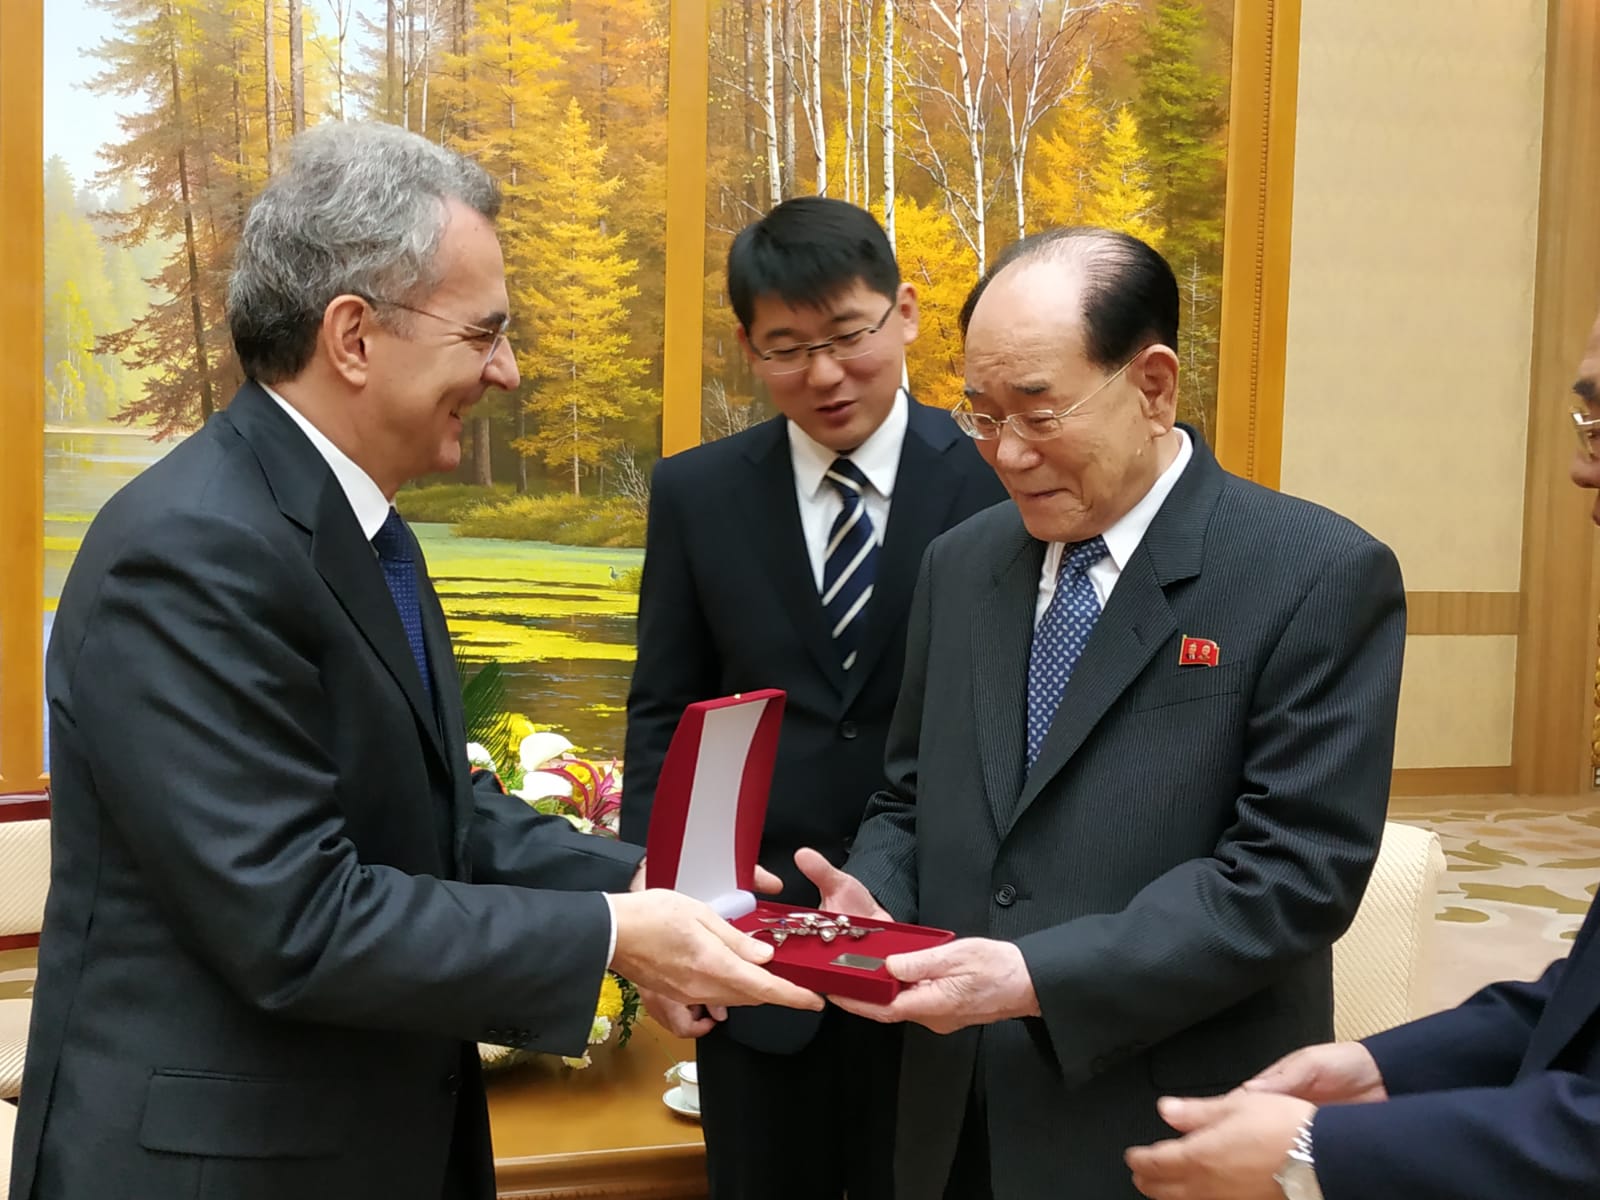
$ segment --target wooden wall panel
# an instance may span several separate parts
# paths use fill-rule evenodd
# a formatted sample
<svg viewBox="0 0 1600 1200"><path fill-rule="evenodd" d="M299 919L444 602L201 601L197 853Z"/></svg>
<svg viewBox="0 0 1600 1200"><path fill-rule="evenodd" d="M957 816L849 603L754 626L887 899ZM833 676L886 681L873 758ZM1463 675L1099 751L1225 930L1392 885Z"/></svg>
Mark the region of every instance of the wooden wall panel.
<svg viewBox="0 0 1600 1200"><path fill-rule="evenodd" d="M1600 221L1596 220L1594 197L1600 193L1600 5L1551 0L1548 20L1545 122L1531 380L1528 403L1528 454L1521 567L1522 591L1513 750L1514 788L1518 793L1564 795L1589 789L1595 616L1591 588L1596 536L1590 517L1595 498L1572 487L1566 472L1573 445L1566 414L1574 368L1600 302Z"/></svg>
<svg viewBox="0 0 1600 1200"><path fill-rule="evenodd" d="M42 656L43 537L42 484L44 454L43 343L42 0L0 0L0 222L5 253L0 262L0 419L0 583L0 792L37 791L43 775Z"/></svg>

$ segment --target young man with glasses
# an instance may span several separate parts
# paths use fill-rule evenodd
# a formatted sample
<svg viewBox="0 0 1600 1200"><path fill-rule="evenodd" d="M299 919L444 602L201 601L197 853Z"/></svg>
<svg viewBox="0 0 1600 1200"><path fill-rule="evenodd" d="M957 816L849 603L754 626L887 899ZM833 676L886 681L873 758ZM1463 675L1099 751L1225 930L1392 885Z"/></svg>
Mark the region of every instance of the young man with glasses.
<svg viewBox="0 0 1600 1200"><path fill-rule="evenodd" d="M780 416L751 430L664 460L654 474L627 738L623 836L644 841L663 754L686 703L761 686L783 688L788 695L760 860L783 880L785 900L811 906L818 896L793 865L794 851L807 844L842 862L868 796L882 784L883 747L901 676L908 606L918 562L933 536L1004 497L997 480L946 413L922 407L901 388L905 346L917 335L917 295L901 278L885 234L868 212L837 200L811 197L787 201L739 234L729 251L728 282L741 347ZM682 1035L699 1036L700 1091L712 1197L727 1200L889 1200L898 1036L832 1008L820 1017L772 1010L694 1011L651 1000L656 1016Z"/></svg>
<svg viewBox="0 0 1600 1200"><path fill-rule="evenodd" d="M1002 255L964 307L966 398L957 417L1013 498L934 541L912 607L903 695L887 748L888 786L872 799L844 871L807 859L828 908L856 915L918 921L958 932L946 947L887 960L897 978L915 983L883 1008L837 1000L853 1013L906 1024L896 1169L903 1200L1028 1200L1049 1195L1133 1200L1124 1149L1161 1133L1154 1101L1165 1092L1225 1092L1283 1053L1331 1034L1330 945L1353 917L1379 844L1387 802L1405 625L1401 575L1390 551L1342 517L1226 474L1195 429L1176 424L1179 292L1170 267L1145 243L1101 229L1067 229L1031 237Z"/></svg>

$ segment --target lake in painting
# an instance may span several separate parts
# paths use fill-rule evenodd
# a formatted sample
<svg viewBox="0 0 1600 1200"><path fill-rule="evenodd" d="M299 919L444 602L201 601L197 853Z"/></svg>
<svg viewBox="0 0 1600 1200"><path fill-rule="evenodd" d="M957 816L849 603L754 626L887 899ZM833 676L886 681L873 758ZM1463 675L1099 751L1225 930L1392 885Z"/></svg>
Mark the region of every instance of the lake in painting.
<svg viewBox="0 0 1600 1200"><path fill-rule="evenodd" d="M593 548L453 536L447 524L414 524L457 645L471 661L498 660L504 670L507 709L562 732L585 754L604 757L621 755L625 725L624 705L633 664L637 595L616 586L616 579L642 562L643 550ZM46 638L65 576L94 514L111 495L177 443L153 443L136 431L46 431L45 608Z"/></svg>

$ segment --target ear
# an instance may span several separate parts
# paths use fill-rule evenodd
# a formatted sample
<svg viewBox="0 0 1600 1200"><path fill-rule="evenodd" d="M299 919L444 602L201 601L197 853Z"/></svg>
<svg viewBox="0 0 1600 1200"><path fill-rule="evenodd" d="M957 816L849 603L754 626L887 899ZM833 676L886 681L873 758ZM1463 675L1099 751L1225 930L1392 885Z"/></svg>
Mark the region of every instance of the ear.
<svg viewBox="0 0 1600 1200"><path fill-rule="evenodd" d="M1139 391L1142 413L1146 419L1159 426L1163 433L1170 429L1176 421L1178 382L1178 360L1175 352L1164 344L1148 347L1128 369L1128 378Z"/></svg>
<svg viewBox="0 0 1600 1200"><path fill-rule="evenodd" d="M743 350L753 370L761 360L751 344L746 329L741 323L735 326L736 340Z"/></svg>
<svg viewBox="0 0 1600 1200"><path fill-rule="evenodd" d="M914 285L902 282L897 295L897 303L902 320L903 334L903 344L909 345L918 335L920 324L920 314L917 293Z"/></svg>
<svg viewBox="0 0 1600 1200"><path fill-rule="evenodd" d="M319 333L320 346L327 356L333 371L354 387L366 386L371 369L367 340L374 331L376 320L374 312L365 300L355 295L344 294L334 298L325 309Z"/></svg>

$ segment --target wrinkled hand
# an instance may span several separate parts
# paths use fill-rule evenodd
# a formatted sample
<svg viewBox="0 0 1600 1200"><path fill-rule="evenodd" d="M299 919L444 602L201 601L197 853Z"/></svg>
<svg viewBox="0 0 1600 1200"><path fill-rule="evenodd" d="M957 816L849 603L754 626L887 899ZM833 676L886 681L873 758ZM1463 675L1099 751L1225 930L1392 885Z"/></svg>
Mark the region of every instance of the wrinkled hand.
<svg viewBox="0 0 1600 1200"><path fill-rule="evenodd" d="M1369 1050L1360 1042L1348 1041L1322 1044L1303 1048L1282 1058L1242 1085L1244 1091L1288 1095L1317 1104L1378 1102L1389 1098L1377 1064Z"/></svg>
<svg viewBox="0 0 1600 1200"><path fill-rule="evenodd" d="M913 985L904 989L888 1005L874 1005L843 997L829 997L831 1002L851 1013L882 1022L913 1021L943 1035L973 1025L1041 1014L1036 994L1022 953L1014 943L980 938L963 938L931 949L888 956L884 965L892 976Z"/></svg>
<svg viewBox="0 0 1600 1200"><path fill-rule="evenodd" d="M686 1038L700 1038L727 1017L727 1009L721 1006L687 1005L671 1000L657 992L641 988L638 993L646 1010L655 1021L676 1036Z"/></svg>
<svg viewBox="0 0 1600 1200"><path fill-rule="evenodd" d="M794 862L801 871L820 891L820 908L826 911L892 923L893 917L879 905L865 886L842 870L833 866L818 850L803 848L795 852Z"/></svg>
<svg viewBox="0 0 1600 1200"><path fill-rule="evenodd" d="M1137 1189L1152 1200L1282 1200L1283 1193L1273 1176L1283 1163L1301 1125L1317 1110L1315 1105L1295 1097L1237 1090L1225 1096L1205 1099L1162 1098L1157 1105L1162 1118L1184 1136L1126 1150L1125 1157Z"/></svg>
<svg viewBox="0 0 1600 1200"><path fill-rule="evenodd" d="M616 946L611 966L643 991L656 991L668 1000L685 1005L718 1006L772 1004L817 1011L824 1006L821 997L760 969L772 956L774 946L741 933L704 904L673 891L652 889L610 897L616 925Z"/></svg>

